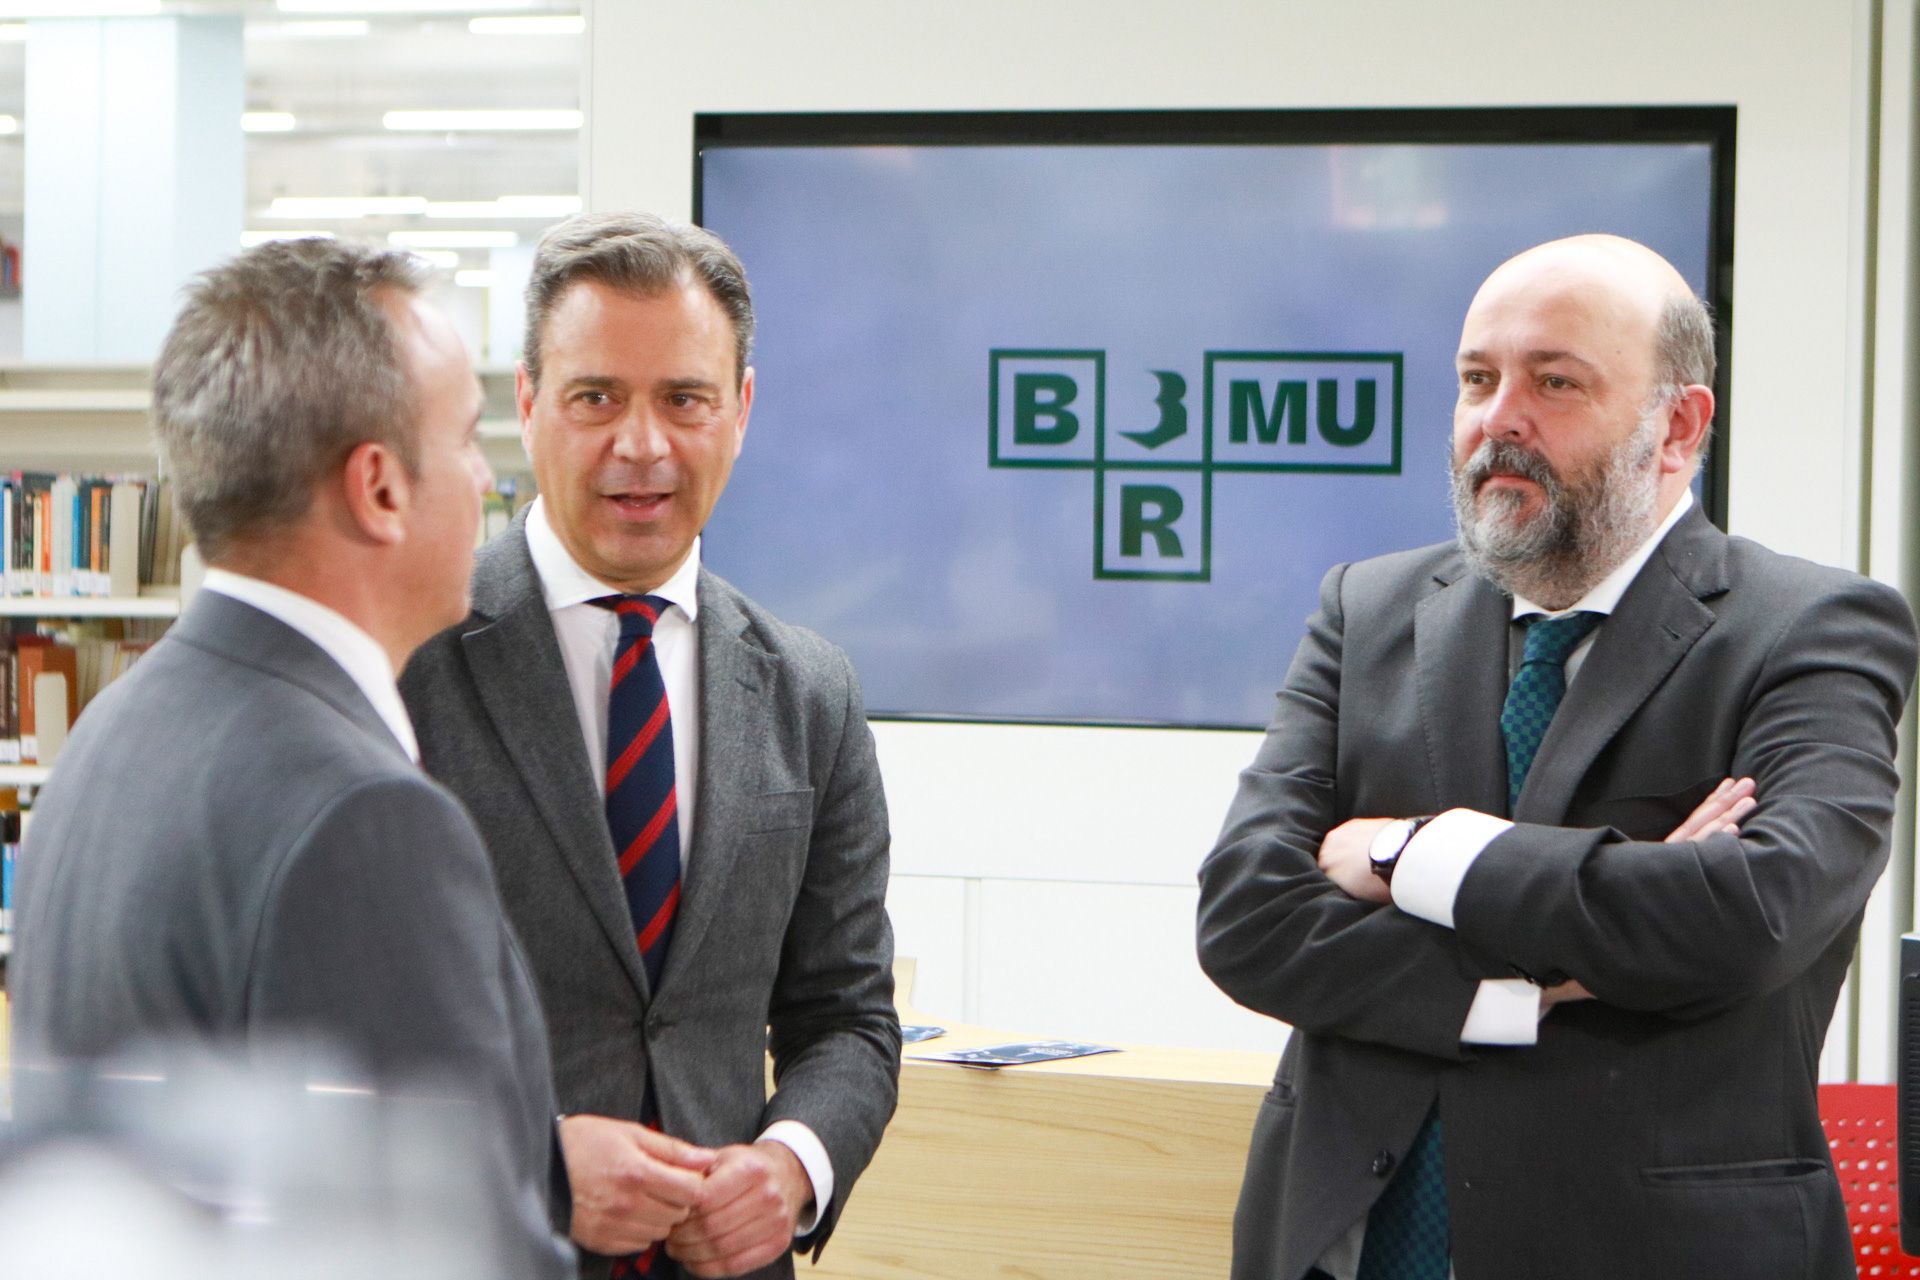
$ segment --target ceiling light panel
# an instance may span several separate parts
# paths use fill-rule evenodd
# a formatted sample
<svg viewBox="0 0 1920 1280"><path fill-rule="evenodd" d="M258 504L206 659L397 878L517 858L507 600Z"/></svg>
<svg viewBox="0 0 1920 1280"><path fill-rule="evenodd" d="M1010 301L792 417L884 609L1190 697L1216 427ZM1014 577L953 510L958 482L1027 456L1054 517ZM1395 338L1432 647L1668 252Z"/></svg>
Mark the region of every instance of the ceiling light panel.
<svg viewBox="0 0 1920 1280"><path fill-rule="evenodd" d="M521 10L529 7L528 0L277 0L278 11L291 14L389 14L480 13Z"/></svg>
<svg viewBox="0 0 1920 1280"><path fill-rule="evenodd" d="M458 220L463 219L492 220L506 218L549 219L568 216L580 211L581 201L578 196L510 196L488 201L447 201L429 202L423 213L430 219Z"/></svg>
<svg viewBox="0 0 1920 1280"><path fill-rule="evenodd" d="M364 19L323 19L319 20L247 23L245 34L248 40L336 39L365 37L371 32L371 23Z"/></svg>
<svg viewBox="0 0 1920 1280"><path fill-rule="evenodd" d="M274 199L265 216L272 218L353 218L414 215L423 212L428 202L420 196L397 197L281 197Z"/></svg>
<svg viewBox="0 0 1920 1280"><path fill-rule="evenodd" d="M336 239L335 232L316 229L301 229L299 230L253 230L243 231L241 235L241 244L243 248L250 248L264 243L314 238L323 239Z"/></svg>
<svg viewBox="0 0 1920 1280"><path fill-rule="evenodd" d="M161 13L161 0L0 0L0 18L8 19L57 17L64 18L154 16Z"/></svg>
<svg viewBox="0 0 1920 1280"><path fill-rule="evenodd" d="M503 249L515 247L520 241L516 232L501 230L424 230L420 231L395 231L388 234L388 242L397 246L415 249Z"/></svg>
<svg viewBox="0 0 1920 1280"><path fill-rule="evenodd" d="M585 16L578 14L557 14L553 15L525 15L472 18L468 25L470 33L480 35L525 36L544 35L582 35L585 29Z"/></svg>
<svg viewBox="0 0 1920 1280"><path fill-rule="evenodd" d="M444 132L474 130L489 131L552 131L579 130L583 117L579 109L507 110L485 109L481 110L399 110L385 112L382 123L387 130Z"/></svg>
<svg viewBox="0 0 1920 1280"><path fill-rule="evenodd" d="M291 112L254 111L242 113L241 128L245 133L282 133L294 131L296 124L296 118Z"/></svg>

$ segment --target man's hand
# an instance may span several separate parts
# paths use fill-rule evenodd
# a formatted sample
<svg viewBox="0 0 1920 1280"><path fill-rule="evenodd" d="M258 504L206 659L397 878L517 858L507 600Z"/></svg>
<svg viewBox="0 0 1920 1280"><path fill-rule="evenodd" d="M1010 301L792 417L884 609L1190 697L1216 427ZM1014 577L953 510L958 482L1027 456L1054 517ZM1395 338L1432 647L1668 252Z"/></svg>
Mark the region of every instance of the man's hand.
<svg viewBox="0 0 1920 1280"><path fill-rule="evenodd" d="M718 1154L633 1123L604 1116L574 1115L560 1121L560 1138L572 1192L571 1238L583 1248L601 1254L618 1256L638 1252L667 1237L671 1230L686 1220L703 1193L706 1172L717 1165Z"/></svg>
<svg viewBox="0 0 1920 1280"><path fill-rule="evenodd" d="M799 1216L813 1196L812 1184L795 1153L777 1141L763 1141L748 1145L728 1145L718 1150L693 1213L667 1236L667 1252L689 1273L702 1278L735 1276L766 1266L791 1248Z"/></svg>
<svg viewBox="0 0 1920 1280"><path fill-rule="evenodd" d="M1355 899L1384 905L1391 901L1388 884L1373 872L1369 849L1373 837L1394 818L1353 818L1327 832L1320 847L1318 861L1321 870L1341 889Z"/></svg>
<svg viewBox="0 0 1920 1280"><path fill-rule="evenodd" d="M1678 827L1665 838L1665 842L1674 843L1696 840L1715 834L1738 834L1738 823L1756 807L1755 784L1752 778L1728 779L1722 781Z"/></svg>

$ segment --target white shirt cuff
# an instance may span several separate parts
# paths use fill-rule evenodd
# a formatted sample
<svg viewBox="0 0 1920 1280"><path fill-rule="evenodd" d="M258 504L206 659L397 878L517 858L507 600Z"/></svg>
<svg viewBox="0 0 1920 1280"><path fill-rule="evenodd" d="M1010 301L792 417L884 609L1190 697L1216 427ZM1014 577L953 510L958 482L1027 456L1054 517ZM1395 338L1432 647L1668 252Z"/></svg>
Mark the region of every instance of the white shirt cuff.
<svg viewBox="0 0 1920 1280"><path fill-rule="evenodd" d="M803 1212L795 1230L796 1238L807 1235L816 1228L825 1209L831 1202L834 1184L831 1162L824 1145L808 1126L796 1120L783 1119L772 1122L762 1134L760 1140L777 1142L791 1150L802 1165L812 1186L814 1197L811 1212Z"/></svg>
<svg viewBox="0 0 1920 1280"><path fill-rule="evenodd" d="M1454 905L1460 886L1474 861L1492 840L1514 825L1504 819L1466 809L1453 809L1439 815L1423 826L1405 848L1393 870L1390 892L1394 904L1404 912L1449 928L1454 928Z"/></svg>
<svg viewBox="0 0 1920 1280"><path fill-rule="evenodd" d="M1462 1043L1494 1045L1533 1045L1537 1042L1538 1026L1541 1016L1541 988L1522 979L1484 979L1480 983L1461 1032Z"/></svg>

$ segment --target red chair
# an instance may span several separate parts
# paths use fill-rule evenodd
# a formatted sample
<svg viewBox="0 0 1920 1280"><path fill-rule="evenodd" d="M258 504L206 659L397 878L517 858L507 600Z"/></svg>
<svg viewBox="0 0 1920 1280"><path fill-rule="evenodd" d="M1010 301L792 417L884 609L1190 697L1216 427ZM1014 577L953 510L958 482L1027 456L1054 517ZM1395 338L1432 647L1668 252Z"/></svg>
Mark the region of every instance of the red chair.
<svg viewBox="0 0 1920 1280"><path fill-rule="evenodd" d="M1846 1204L1859 1275L1866 1278L1920 1277L1920 1260L1902 1252L1899 1244L1896 1125L1896 1089L1894 1085L1835 1084L1819 1086L1819 1107Z"/></svg>

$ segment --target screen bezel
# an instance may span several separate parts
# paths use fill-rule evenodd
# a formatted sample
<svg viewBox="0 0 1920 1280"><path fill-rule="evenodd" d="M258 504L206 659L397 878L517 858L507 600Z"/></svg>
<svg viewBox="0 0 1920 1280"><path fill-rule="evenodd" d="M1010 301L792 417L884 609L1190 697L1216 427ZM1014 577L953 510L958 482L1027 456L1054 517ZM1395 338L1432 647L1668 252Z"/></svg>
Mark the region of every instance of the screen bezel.
<svg viewBox="0 0 1920 1280"><path fill-rule="evenodd" d="M1675 106L1274 109L1170 109L1041 111L696 113L693 118L693 221L704 226L703 158L711 149L877 146L1221 146L1276 145L1686 143L1709 146L1711 178L1705 299L1714 322L1716 354L1714 430L1699 482L1702 511L1719 529L1726 530L1731 426L1731 341L1737 109L1731 105ZM870 715L873 720L948 723L1118 727L1246 731L1248 725L1042 717L999 717L892 711Z"/></svg>

